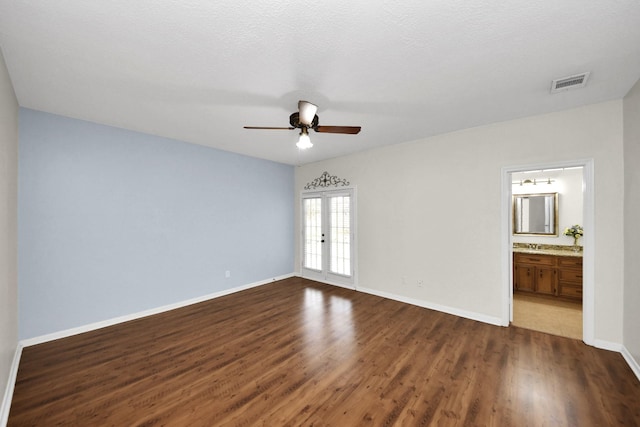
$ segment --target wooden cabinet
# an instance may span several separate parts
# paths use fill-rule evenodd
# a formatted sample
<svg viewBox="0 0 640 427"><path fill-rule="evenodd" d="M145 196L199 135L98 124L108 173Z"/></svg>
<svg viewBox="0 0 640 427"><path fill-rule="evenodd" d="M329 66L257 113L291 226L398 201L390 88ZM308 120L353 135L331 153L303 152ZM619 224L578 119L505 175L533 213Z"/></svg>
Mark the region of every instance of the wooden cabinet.
<svg viewBox="0 0 640 427"><path fill-rule="evenodd" d="M537 255L522 253L514 253L513 273L514 291L532 293L576 300L582 300L582 257L546 255Z"/></svg>
<svg viewBox="0 0 640 427"><path fill-rule="evenodd" d="M583 271L582 258L573 257L558 257L558 296L574 299L578 299L582 300L582 287Z"/></svg>
<svg viewBox="0 0 640 427"><path fill-rule="evenodd" d="M552 295L556 295L556 261L554 256L546 255L534 255L518 253L514 253L514 289L523 292L531 292Z"/></svg>

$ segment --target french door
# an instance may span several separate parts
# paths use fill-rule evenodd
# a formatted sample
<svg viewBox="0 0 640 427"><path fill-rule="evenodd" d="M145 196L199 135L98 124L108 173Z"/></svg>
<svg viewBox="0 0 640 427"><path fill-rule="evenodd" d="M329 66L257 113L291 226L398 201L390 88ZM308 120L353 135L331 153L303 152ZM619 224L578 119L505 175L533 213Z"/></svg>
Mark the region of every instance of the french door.
<svg viewBox="0 0 640 427"><path fill-rule="evenodd" d="M354 225L355 211L354 194L353 189L306 193L302 193L302 243L301 248L302 276L308 278L344 286L353 287L354 283L355 264L354 260L355 248L355 232Z"/></svg>

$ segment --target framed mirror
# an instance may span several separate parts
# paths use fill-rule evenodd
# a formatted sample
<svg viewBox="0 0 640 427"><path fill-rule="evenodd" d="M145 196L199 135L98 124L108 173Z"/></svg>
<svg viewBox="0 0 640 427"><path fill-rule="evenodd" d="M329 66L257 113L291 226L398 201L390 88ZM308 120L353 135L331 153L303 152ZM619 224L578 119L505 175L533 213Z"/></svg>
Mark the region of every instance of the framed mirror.
<svg viewBox="0 0 640 427"><path fill-rule="evenodd" d="M541 193L537 194L513 194L513 235L537 235L558 236L558 193Z"/></svg>

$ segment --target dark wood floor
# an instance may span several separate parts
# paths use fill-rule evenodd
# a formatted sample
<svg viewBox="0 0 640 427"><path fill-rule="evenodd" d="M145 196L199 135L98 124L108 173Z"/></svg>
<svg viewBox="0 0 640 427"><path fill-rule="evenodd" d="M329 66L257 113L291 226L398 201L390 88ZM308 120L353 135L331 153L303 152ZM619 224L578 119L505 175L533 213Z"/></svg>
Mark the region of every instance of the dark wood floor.
<svg viewBox="0 0 640 427"><path fill-rule="evenodd" d="M8 426L98 425L239 426L261 425L268 426L364 426L490 425L497 426L585 426L640 425L640 384L620 354L588 347L581 342L514 327L497 327L357 292L293 278L158 315L23 349Z"/></svg>

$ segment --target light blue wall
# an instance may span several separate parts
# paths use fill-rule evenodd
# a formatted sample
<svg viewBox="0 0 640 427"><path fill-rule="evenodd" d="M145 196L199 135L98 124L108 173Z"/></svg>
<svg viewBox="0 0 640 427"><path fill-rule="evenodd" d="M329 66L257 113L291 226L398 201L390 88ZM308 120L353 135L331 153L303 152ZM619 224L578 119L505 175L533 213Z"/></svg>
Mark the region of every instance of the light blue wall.
<svg viewBox="0 0 640 427"><path fill-rule="evenodd" d="M19 128L19 226L18 230L19 284L19 337L25 339L142 311L293 272L294 167L186 143L21 108ZM225 279L225 270L231 271L231 278Z"/></svg>

